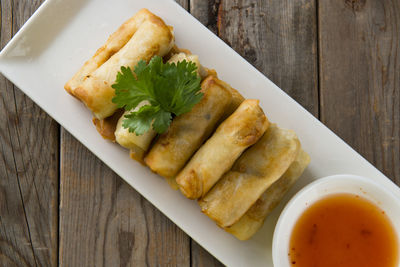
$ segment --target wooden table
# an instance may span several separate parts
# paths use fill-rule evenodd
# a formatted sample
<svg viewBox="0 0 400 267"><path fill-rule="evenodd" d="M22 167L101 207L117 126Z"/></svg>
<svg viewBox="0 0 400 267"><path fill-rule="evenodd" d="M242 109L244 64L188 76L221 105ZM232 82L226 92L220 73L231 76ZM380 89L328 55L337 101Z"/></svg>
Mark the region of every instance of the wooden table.
<svg viewBox="0 0 400 267"><path fill-rule="evenodd" d="M0 78L0 151L0 266L56 266L137 266L148 265L210 266L221 264L211 256L102 163L5 78ZM396 183L400 185L400 0L269 0L263 1L179 0L180 4L210 29L347 142L362 155ZM1 48L5 45L37 8L42 0L1 0Z"/></svg>

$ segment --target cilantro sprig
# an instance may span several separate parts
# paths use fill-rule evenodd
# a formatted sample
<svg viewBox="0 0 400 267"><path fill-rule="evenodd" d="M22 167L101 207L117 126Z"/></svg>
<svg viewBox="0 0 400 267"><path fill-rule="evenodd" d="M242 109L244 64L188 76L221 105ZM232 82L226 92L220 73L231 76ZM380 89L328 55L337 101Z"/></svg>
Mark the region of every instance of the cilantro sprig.
<svg viewBox="0 0 400 267"><path fill-rule="evenodd" d="M203 95L200 91L200 78L196 71L197 67L195 63L184 60L177 63L163 63L162 58L158 56L154 56L148 64L142 60L134 67L134 74L129 67L122 67L116 78L116 82L112 86L115 90L115 96L112 100L119 108L123 108L128 111L134 109L143 101L150 103L140 107L137 111L133 111L126 115L122 126L137 135L141 135L146 132L152 127L158 133L162 133L167 130L172 120L173 115L178 116L191 110L201 99Z"/></svg>

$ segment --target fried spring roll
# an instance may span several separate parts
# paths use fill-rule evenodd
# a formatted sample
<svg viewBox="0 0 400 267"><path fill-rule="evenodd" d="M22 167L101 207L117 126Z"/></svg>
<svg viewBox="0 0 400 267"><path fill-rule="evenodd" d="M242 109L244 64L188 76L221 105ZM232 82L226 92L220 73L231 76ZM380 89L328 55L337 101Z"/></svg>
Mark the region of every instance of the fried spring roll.
<svg viewBox="0 0 400 267"><path fill-rule="evenodd" d="M124 111L123 109L120 109L111 116L102 120L99 120L95 118L93 118L93 122L95 125L97 130L104 139L107 139L111 141L115 141L115 133L114 135L117 125L117 124L121 116L123 115Z"/></svg>
<svg viewBox="0 0 400 267"><path fill-rule="evenodd" d="M268 127L269 123L260 106L258 100L245 100L234 113L221 124L212 136L195 154L184 168L178 175L176 180L182 193L187 197L191 199L195 199L204 196L221 177L224 173L230 169L235 161L245 149L254 144L264 133Z"/></svg>
<svg viewBox="0 0 400 267"><path fill-rule="evenodd" d="M149 166L151 170L167 178L175 177L187 161L192 155L210 135L215 128L218 122L231 102L231 95L229 91L219 84L217 78L210 76L202 82L201 87L204 95L201 101L189 112L176 117L172 122L167 132L161 135L149 152L145 159L145 163Z"/></svg>
<svg viewBox="0 0 400 267"><path fill-rule="evenodd" d="M145 105L150 103L146 101L143 101L132 111L126 111L120 118L116 127L115 134L115 139L117 143L126 148L130 149L130 157L142 163L143 163L143 158L145 153L148 149L153 139L156 135L156 133L152 128L148 131L141 135L137 135L133 132L129 132L128 129L123 127L123 123L125 116L133 111L139 110L139 108Z"/></svg>
<svg viewBox="0 0 400 267"><path fill-rule="evenodd" d="M124 119L123 115L119 120L115 131L116 141L122 146L130 149L130 154L131 158L136 160L140 162L140 163L144 163L143 158L156 134L156 132L152 129L142 135L139 136L134 133L130 133L128 129L123 128L122 124ZM198 67L198 72L201 66L199 62L198 57L194 55L187 55L184 53L179 53L173 56L167 61L170 63L176 63L183 60L190 61L194 62ZM147 101L143 101L139 106L134 109L134 111L138 110L140 107L148 103ZM132 111L128 111L123 114L126 115Z"/></svg>
<svg viewBox="0 0 400 267"><path fill-rule="evenodd" d="M279 128L272 123L262 138L253 146L242 155L234 165L204 198L199 201L202 211L217 223L220 227L227 227L232 225L240 219L245 213L261 196L266 190L270 186L282 176L296 158L300 148L300 143L296 135L293 131Z"/></svg>
<svg viewBox="0 0 400 267"><path fill-rule="evenodd" d="M113 114L117 108L116 104L112 103L112 99L115 94L115 90L110 86L115 82L116 76L121 67L124 66L134 69L135 65L141 60L149 61L153 56L157 55L162 56L168 53L174 42L174 36L170 29L161 19L156 16L151 16L149 19L144 21L137 30L129 41L116 53L96 70L75 89L74 95L84 102L92 111L97 119L103 119Z"/></svg>
<svg viewBox="0 0 400 267"><path fill-rule="evenodd" d="M73 96L76 88L94 71L105 62L113 55L117 52L130 40L133 35L141 25L142 23L155 15L146 9L142 9L119 27L117 31L113 33L102 47L98 49L91 59L89 59L73 77L65 84L64 88Z"/></svg>
<svg viewBox="0 0 400 267"><path fill-rule="evenodd" d="M200 63L197 55L182 53L184 52L180 52L180 53L172 55L172 57L167 61L170 63L176 63L184 60L189 61L190 61L196 64L197 68L197 72L201 78L202 79L204 79L207 75L207 73Z"/></svg>
<svg viewBox="0 0 400 267"><path fill-rule="evenodd" d="M223 117L223 119L225 119L233 113L239 106L244 100L244 98L237 90L233 88L227 83L223 81L218 79L219 83L229 90L230 91L232 96L232 100L230 105L227 109Z"/></svg>
<svg viewBox="0 0 400 267"><path fill-rule="evenodd" d="M262 195L240 219L230 227L225 228L226 231L232 234L240 240L246 240L253 236L262 226L266 218L279 203L283 197L301 175L309 163L310 162L310 158L307 153L302 150L301 149L295 160L284 174L265 191Z"/></svg>

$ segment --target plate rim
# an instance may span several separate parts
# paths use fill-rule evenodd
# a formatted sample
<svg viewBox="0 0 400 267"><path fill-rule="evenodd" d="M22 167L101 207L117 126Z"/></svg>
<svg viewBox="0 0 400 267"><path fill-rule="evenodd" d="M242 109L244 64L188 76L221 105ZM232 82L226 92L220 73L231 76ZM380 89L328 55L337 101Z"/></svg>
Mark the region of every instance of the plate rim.
<svg viewBox="0 0 400 267"><path fill-rule="evenodd" d="M158 207L151 198L147 197L143 190L134 185L126 179L123 176L118 168L111 167L102 156L95 153L89 144L82 138L74 134L70 127L63 125L53 112L44 108L40 100L37 99L34 94L29 93L29 90L24 90L23 87L19 86L19 81L9 77L4 70L2 64L0 64L0 73L17 87L30 98L44 111L54 120L63 127L71 134L92 153L119 176L137 191L148 201L175 224L191 238L197 242L215 257L223 263L227 263L217 255L212 250L207 248L204 243L197 240L178 222L170 217L173 215L169 215ZM246 64L248 68L258 76L262 77L263 81L272 84L275 90L287 98L299 108L306 112L313 120L313 123L318 123L327 130L348 148L368 165L373 168L390 182L391 182L390 186L398 193L397 198L400 196L400 187L397 185L390 179L356 151L341 138L315 117L307 110L284 91L277 86L262 73L247 61L206 27L195 18L196 23L209 32L213 38L217 39L224 44L224 49L227 49L241 59L241 64ZM0 53L0 62L4 61L4 56L20 39L42 13L46 12L50 4L59 0L45 0L4 47ZM177 3L172 0L168 0L168 2L172 3L182 11L194 18L193 16ZM387 188L389 186L384 184L382 185ZM60 33L57 31L56 35Z"/></svg>

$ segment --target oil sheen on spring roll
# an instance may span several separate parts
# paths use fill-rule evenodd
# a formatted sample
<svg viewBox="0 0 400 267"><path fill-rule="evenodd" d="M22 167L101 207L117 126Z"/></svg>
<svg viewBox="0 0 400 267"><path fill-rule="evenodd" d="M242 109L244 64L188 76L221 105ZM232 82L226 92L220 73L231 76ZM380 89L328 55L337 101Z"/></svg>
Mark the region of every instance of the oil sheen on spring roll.
<svg viewBox="0 0 400 267"><path fill-rule="evenodd" d="M231 92L232 98L231 103L227 109L223 117L223 119L225 119L231 115L239 106L244 100L244 98L237 90L233 88L227 83L223 81L218 79L219 83Z"/></svg>
<svg viewBox="0 0 400 267"><path fill-rule="evenodd" d="M146 9L142 9L119 27L118 30L113 33L102 47L98 49L91 59L89 59L69 81L64 86L67 91L73 96L75 90L87 77L89 75L105 62L113 55L117 52L130 40L133 35L141 25L142 23L155 15Z"/></svg>
<svg viewBox="0 0 400 267"><path fill-rule="evenodd" d="M239 220L264 192L270 186L282 176L296 158L300 148L300 143L295 133L291 130L281 129L272 123L262 138L239 158L232 168L214 187L204 198L199 201L202 211L215 221L220 227L227 227L232 225Z"/></svg>
<svg viewBox="0 0 400 267"><path fill-rule="evenodd" d="M259 101L250 99L243 102L234 113L223 122L217 129L210 139L197 151L184 168L178 175L176 180L179 185L181 192L187 197L191 199L196 199L205 195L224 173L230 169L235 161L245 149L257 142L264 133L268 127L269 123L264 113L259 105Z"/></svg>
<svg viewBox="0 0 400 267"><path fill-rule="evenodd" d="M117 108L116 104L112 103L112 99L115 94L115 90L110 86L115 82L116 76L122 65L133 69L140 60L144 60L148 61L155 55L163 56L169 52L174 42L174 36L170 29L158 16L153 16L143 22L128 42L114 55L97 69L80 85L74 90L74 95L84 102L90 108L97 119L103 119L113 114Z"/></svg>
<svg viewBox="0 0 400 267"><path fill-rule="evenodd" d="M209 136L215 128L218 122L231 102L231 95L229 91L219 84L217 79L212 76L208 76L201 84L201 90L204 94L202 100L189 112L176 117L172 122L167 132L161 135L155 143L145 158L145 163L149 166L151 170L167 178L175 177L184 165L193 154Z"/></svg>
<svg viewBox="0 0 400 267"><path fill-rule="evenodd" d="M113 115L102 120L99 120L95 118L93 118L93 122L95 125L97 130L104 139L107 139L111 141L115 141L115 132L117 125L118 122L121 116L123 115L124 111L123 109L118 109Z"/></svg>
<svg viewBox="0 0 400 267"><path fill-rule="evenodd" d="M202 79L203 79L207 76L207 72L206 71L202 66L199 61L199 59L197 55L189 54L183 53L185 52L181 52L171 56L171 58L167 61L170 63L176 63L184 60L192 62L196 64L197 68L197 72L201 78Z"/></svg>
<svg viewBox="0 0 400 267"><path fill-rule="evenodd" d="M288 191L301 175L309 163L310 162L310 158L307 153L302 150L301 149L295 160L284 174L265 191L262 195L240 219L230 227L225 228L226 231L232 234L240 240L246 240L252 237L262 226L266 218L279 203L286 193Z"/></svg>
<svg viewBox="0 0 400 267"><path fill-rule="evenodd" d="M222 117L222 121L224 120L232 114L239 106L245 99L239 92L224 81L218 79L218 76L215 70L211 69L208 69L203 67L204 70L207 74L207 76L214 76L218 83L226 89L229 90L232 96L231 101L231 103Z"/></svg>
<svg viewBox="0 0 400 267"><path fill-rule="evenodd" d="M146 101L142 101L136 108L131 111L125 111L124 113L120 118L116 127L115 134L115 139L117 143L126 148L130 149L130 157L142 163L143 163L143 158L145 153L148 149L153 139L156 135L156 133L152 128L148 131L141 135L137 135L133 132L129 132L128 129L123 127L123 122L125 118L124 116L134 111L139 110L139 108L150 103Z"/></svg>
<svg viewBox="0 0 400 267"><path fill-rule="evenodd" d="M152 129L145 133L139 136L134 133L132 133L127 129L122 126L124 118L123 115L119 120L116 129L115 134L117 143L126 148L130 149L130 154L131 158L136 160L140 162L140 163L144 163L143 158L156 134L156 132ZM200 70L200 65L197 55L187 55L184 53L179 53L173 56L167 61L170 63L176 63L184 60L193 62L198 66L198 70ZM146 104L150 104L146 101L142 101L133 111L137 111L140 107ZM123 114L126 115L132 111L128 111Z"/></svg>
<svg viewBox="0 0 400 267"><path fill-rule="evenodd" d="M171 49L169 53L168 53L162 58L166 61L168 61L172 56L176 54L183 53L187 55L191 55L192 54L190 50L184 48L180 48L175 44Z"/></svg>

